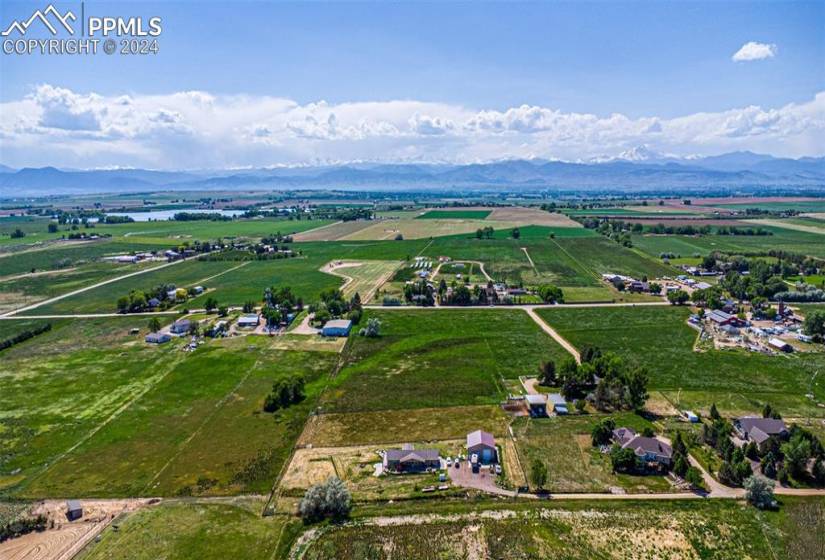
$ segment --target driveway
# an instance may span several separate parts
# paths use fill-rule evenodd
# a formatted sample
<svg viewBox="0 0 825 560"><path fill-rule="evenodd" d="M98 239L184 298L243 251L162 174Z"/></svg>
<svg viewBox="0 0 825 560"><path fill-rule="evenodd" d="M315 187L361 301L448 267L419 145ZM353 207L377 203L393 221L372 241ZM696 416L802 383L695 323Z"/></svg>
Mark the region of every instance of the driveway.
<svg viewBox="0 0 825 560"><path fill-rule="evenodd" d="M448 468L449 477L456 486L475 489L494 494L510 497L514 497L518 494L514 491L504 490L496 485L497 476L488 469L481 469L479 473L473 473L468 461L462 461L460 468L455 468L455 465Z"/></svg>

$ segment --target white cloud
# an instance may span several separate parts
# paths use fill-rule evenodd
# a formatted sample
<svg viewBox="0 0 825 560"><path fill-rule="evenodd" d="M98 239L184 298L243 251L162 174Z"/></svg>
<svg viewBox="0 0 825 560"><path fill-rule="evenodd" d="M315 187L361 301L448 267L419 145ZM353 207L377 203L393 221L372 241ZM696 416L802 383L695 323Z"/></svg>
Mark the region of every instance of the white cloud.
<svg viewBox="0 0 825 560"><path fill-rule="evenodd" d="M662 154L709 154L735 150L753 150L785 156L822 155L825 148L825 91L808 101L772 108L749 106L711 113L696 113L669 119L655 116L632 118L619 113L607 115L566 112L548 107L525 105L497 110L477 110L458 105L409 100L380 102L329 103L322 100L305 104L272 96L218 95L198 91L176 92L164 95L105 95L82 93L50 85L40 85L22 99L0 104L0 149L5 164L17 167L50 165L81 168L115 166L179 169L311 164L348 161L420 161L465 163L507 158L541 158L574 161L616 156L640 144Z"/></svg>
<svg viewBox="0 0 825 560"><path fill-rule="evenodd" d="M732 56L732 60L738 62L761 60L775 57L777 53L777 46L773 44L762 43L751 41L746 43Z"/></svg>

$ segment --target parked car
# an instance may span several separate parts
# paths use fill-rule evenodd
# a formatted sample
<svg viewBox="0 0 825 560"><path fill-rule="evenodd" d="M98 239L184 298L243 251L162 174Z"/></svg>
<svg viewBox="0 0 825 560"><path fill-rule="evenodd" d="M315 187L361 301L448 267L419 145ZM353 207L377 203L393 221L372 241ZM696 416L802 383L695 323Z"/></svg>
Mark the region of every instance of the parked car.
<svg viewBox="0 0 825 560"><path fill-rule="evenodd" d="M451 457L447 457L446 459L446 463L447 467L448 467L452 466L452 462L453 462Z"/></svg>
<svg viewBox="0 0 825 560"><path fill-rule="evenodd" d="M501 475L502 473L502 469L500 465L496 463L495 468L495 474L497 475Z"/></svg>

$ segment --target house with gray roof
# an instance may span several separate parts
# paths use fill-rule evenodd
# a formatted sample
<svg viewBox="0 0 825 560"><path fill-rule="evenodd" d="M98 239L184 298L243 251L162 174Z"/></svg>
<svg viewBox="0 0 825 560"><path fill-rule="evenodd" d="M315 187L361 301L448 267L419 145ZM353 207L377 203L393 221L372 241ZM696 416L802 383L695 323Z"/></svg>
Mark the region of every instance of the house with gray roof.
<svg viewBox="0 0 825 560"><path fill-rule="evenodd" d="M788 436L788 431L784 422L780 419L756 417L752 417L748 416L739 418L734 420L733 425L737 435L744 441L748 442L753 441L761 449L764 444L772 437L782 439Z"/></svg>
<svg viewBox="0 0 825 560"><path fill-rule="evenodd" d="M530 415L534 417L542 417L547 416L547 397L542 394L527 394L525 399L528 406Z"/></svg>
<svg viewBox="0 0 825 560"><path fill-rule="evenodd" d="M629 428L622 427L613 431L614 438L617 444L624 449L631 449L638 458L647 463L658 463L662 465L669 465L672 460L673 452L671 446L661 441L655 437L647 437L639 435L633 430Z"/></svg>
<svg viewBox="0 0 825 560"><path fill-rule="evenodd" d="M441 465L439 453L437 449L422 449L418 450L414 449L410 446L404 446L404 448L387 450L384 455L383 466L385 472L406 473L423 472L429 469L439 469Z"/></svg>

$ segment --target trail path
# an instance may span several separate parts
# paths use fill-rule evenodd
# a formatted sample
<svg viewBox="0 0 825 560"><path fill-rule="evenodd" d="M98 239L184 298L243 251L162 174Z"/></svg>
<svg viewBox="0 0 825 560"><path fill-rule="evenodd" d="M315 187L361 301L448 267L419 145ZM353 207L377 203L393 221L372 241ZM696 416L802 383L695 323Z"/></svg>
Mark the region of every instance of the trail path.
<svg viewBox="0 0 825 560"><path fill-rule="evenodd" d="M559 334L542 319L538 315L533 308L525 308L525 311L541 329L555 340L555 341L572 355L579 365L581 362L581 358L577 349Z"/></svg>

